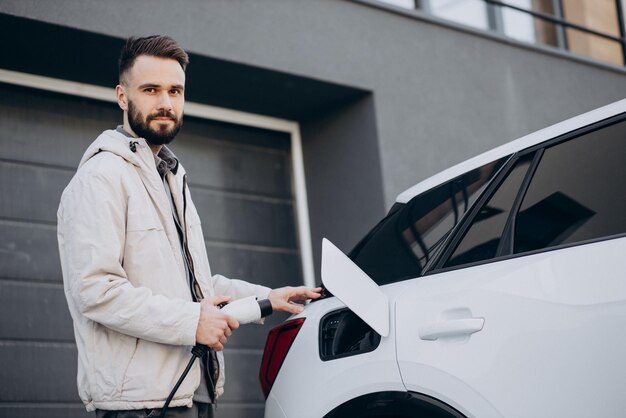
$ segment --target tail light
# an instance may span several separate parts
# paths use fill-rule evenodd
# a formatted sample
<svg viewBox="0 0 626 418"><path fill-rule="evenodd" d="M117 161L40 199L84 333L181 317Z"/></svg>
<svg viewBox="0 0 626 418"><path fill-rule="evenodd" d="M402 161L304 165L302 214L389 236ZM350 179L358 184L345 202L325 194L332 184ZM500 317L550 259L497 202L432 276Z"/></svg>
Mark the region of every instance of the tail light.
<svg viewBox="0 0 626 418"><path fill-rule="evenodd" d="M270 331L266 343L259 375L261 387L265 397L267 398L287 354L291 346L302 326L306 318L299 318L284 323Z"/></svg>

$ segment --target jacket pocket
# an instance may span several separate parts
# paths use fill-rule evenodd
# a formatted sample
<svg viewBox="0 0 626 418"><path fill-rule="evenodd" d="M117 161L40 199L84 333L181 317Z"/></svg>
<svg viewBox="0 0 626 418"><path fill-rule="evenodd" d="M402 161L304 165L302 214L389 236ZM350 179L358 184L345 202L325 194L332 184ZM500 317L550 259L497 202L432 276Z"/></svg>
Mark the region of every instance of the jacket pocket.
<svg viewBox="0 0 626 418"><path fill-rule="evenodd" d="M131 355L126 364L124 368L119 391L121 397L124 391L124 386L126 382L127 373L130 366L137 353L139 345L140 340L136 338L135 341L135 345Z"/></svg>
<svg viewBox="0 0 626 418"><path fill-rule="evenodd" d="M124 375L134 356L137 349L137 339L123 334L118 333L100 324L96 324L93 343L89 345L94 349L92 358L93 384L92 390L93 400L99 402L115 400L119 399L123 387Z"/></svg>

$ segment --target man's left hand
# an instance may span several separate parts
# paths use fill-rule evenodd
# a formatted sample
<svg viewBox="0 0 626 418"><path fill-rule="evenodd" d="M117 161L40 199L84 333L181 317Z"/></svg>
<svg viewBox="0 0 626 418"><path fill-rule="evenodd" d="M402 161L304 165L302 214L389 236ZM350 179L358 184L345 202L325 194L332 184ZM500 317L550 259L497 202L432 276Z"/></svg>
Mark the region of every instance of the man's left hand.
<svg viewBox="0 0 626 418"><path fill-rule="evenodd" d="M297 314L302 312L304 308L301 304L293 303L298 300L302 301L310 299L316 299L320 297L322 288L309 288L304 286L296 287L288 287L290 286L274 289L270 292L268 298L270 301L274 312L287 312L293 314Z"/></svg>

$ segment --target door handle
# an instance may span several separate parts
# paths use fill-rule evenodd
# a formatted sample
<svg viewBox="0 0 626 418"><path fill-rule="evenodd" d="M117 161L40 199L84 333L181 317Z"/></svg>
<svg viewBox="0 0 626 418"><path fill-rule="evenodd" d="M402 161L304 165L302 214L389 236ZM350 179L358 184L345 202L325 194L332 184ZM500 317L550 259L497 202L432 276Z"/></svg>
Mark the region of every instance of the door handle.
<svg viewBox="0 0 626 418"><path fill-rule="evenodd" d="M437 340L438 338L465 335L469 335L482 330L484 323L484 318L466 318L462 319L457 319L440 321L420 327L418 330L419 337L424 340Z"/></svg>

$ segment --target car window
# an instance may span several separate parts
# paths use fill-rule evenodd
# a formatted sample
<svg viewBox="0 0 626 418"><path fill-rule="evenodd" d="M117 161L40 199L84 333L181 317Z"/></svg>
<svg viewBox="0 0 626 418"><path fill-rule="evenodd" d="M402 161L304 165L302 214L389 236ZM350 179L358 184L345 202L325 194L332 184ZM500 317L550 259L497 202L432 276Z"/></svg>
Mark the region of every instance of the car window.
<svg viewBox="0 0 626 418"><path fill-rule="evenodd" d="M500 244L506 223L521 185L526 175L534 154L530 154L519 159L495 192L483 206L474 218L471 225L449 259L442 267L450 267L485 260L495 257Z"/></svg>
<svg viewBox="0 0 626 418"><path fill-rule="evenodd" d="M518 253L626 233L626 122L621 122L577 138L546 148L516 216L514 235L514 252Z"/></svg>
<svg viewBox="0 0 626 418"><path fill-rule="evenodd" d="M396 204L385 218L349 253L349 257L376 282L380 285L420 276L426 264L433 256L443 241L479 196L489 182L508 158L506 157L473 170L415 197L405 204Z"/></svg>

